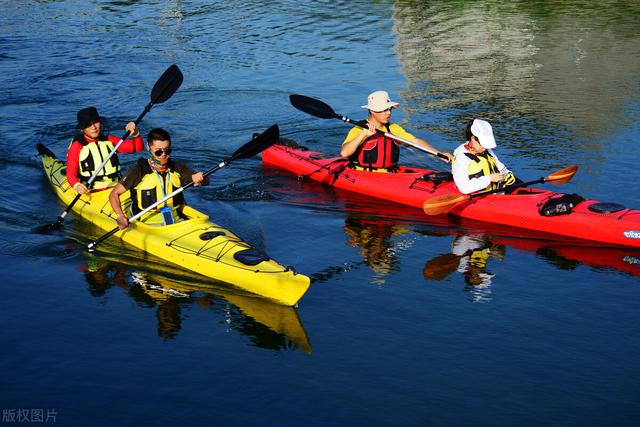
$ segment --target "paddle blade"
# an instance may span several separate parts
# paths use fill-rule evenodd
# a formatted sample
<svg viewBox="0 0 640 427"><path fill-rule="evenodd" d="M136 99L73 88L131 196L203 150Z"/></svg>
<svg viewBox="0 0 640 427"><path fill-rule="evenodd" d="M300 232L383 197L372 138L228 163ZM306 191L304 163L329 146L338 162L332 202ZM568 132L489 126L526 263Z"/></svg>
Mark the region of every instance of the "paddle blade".
<svg viewBox="0 0 640 427"><path fill-rule="evenodd" d="M34 232L40 234L48 234L62 227L63 218L58 217L56 221L46 224L39 226L33 229ZM39 142L36 146L39 155L43 156L47 156L52 158L56 158L55 154L49 149Z"/></svg>
<svg viewBox="0 0 640 427"><path fill-rule="evenodd" d="M423 209L426 214L431 215L436 215L443 214L448 212L459 203L466 201L470 199L469 195L461 194L447 194L433 197L427 200L423 204Z"/></svg>
<svg viewBox="0 0 640 427"><path fill-rule="evenodd" d="M576 173L578 169L578 165L576 165L557 171L548 175L545 179L546 182L557 185L565 184L569 182L573 177Z"/></svg>
<svg viewBox="0 0 640 427"><path fill-rule="evenodd" d="M43 156L47 156L55 159L56 155L49 149L47 147L40 143L39 142L36 146L39 155Z"/></svg>
<svg viewBox="0 0 640 427"><path fill-rule="evenodd" d="M461 256L450 253L446 253L435 257L426 263L423 269L423 277L428 280L433 280L440 281L457 269L460 263Z"/></svg>
<svg viewBox="0 0 640 427"><path fill-rule="evenodd" d="M279 128L276 123L261 134L257 135L250 141L238 149L227 162L242 158L246 158L251 157L261 152L267 148L275 144L279 138Z"/></svg>
<svg viewBox="0 0 640 427"><path fill-rule="evenodd" d="M289 98L292 105L296 108L304 112L317 117L325 119L331 119L338 116L329 105L320 100L302 95L292 94Z"/></svg>
<svg viewBox="0 0 640 427"><path fill-rule="evenodd" d="M35 233L40 234L48 234L56 230L60 229L62 225L62 221L58 218L55 222L36 227L34 230Z"/></svg>
<svg viewBox="0 0 640 427"><path fill-rule="evenodd" d="M150 96L152 104L163 103L173 95L183 82L183 75L177 65L174 64L166 69L162 76L158 79L153 88Z"/></svg>

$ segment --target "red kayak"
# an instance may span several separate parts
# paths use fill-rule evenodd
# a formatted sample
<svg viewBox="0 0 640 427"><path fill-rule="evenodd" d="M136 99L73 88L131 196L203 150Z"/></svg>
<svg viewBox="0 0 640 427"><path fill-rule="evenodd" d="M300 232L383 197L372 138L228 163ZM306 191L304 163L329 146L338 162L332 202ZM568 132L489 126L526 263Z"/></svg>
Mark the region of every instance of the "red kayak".
<svg viewBox="0 0 640 427"><path fill-rule="evenodd" d="M555 201L565 194L538 188L524 187L515 189L511 194L498 193L469 198L458 191L453 181L442 178L447 175L433 170L401 166L396 173L381 173L356 170L348 166L348 160L340 157L328 157L303 147L290 147L282 145L275 145L262 152L263 164L286 170L300 177L308 178L334 187L394 202L427 211L427 205L438 205L431 200L460 200L446 210L449 214L465 218L596 242L606 245L640 247L640 210L626 208L614 203L604 203L579 197L570 204ZM538 182L549 181L542 178Z"/></svg>

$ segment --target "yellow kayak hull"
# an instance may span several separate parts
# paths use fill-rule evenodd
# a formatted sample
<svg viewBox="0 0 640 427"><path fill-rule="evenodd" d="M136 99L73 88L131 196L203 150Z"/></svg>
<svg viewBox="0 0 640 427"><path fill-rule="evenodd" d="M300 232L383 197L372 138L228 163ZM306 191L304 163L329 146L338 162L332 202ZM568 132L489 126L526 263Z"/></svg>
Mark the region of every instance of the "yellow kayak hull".
<svg viewBox="0 0 640 427"><path fill-rule="evenodd" d="M309 278L265 256L230 231L210 222L208 216L186 205L181 213L188 218L168 226L149 225L135 220L127 229L120 231L114 235L129 244L156 256L202 275L222 281L249 292L287 306L294 306L307 290L310 284ZM108 201L109 190L97 192L82 196L73 207L73 211L86 220L107 231L117 226L116 217ZM76 195L66 180L64 163L51 155L43 154L42 161L45 173L58 197L67 207ZM125 211L130 207L131 202L128 191L120 197Z"/></svg>

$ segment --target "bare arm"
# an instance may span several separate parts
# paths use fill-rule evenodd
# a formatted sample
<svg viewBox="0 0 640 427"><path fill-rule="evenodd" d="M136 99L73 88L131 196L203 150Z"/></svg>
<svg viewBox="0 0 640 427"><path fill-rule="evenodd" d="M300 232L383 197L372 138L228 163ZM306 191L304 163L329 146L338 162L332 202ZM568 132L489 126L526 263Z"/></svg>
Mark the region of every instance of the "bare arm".
<svg viewBox="0 0 640 427"><path fill-rule="evenodd" d="M123 229L129 226L128 218L124 214L121 203L120 197L123 193L127 191L125 187L122 184L118 183L112 190L109 195L109 201L112 208L117 217L118 228Z"/></svg>
<svg viewBox="0 0 640 427"><path fill-rule="evenodd" d="M447 158L447 160L443 159L444 158L438 157L438 158L447 163L448 163L452 162L454 158L452 154L448 152L443 152L438 149L429 143L425 140L420 138L415 138L414 142L428 150L445 155Z"/></svg>
<svg viewBox="0 0 640 427"><path fill-rule="evenodd" d="M344 142L341 148L340 153L341 157L348 157L354 154L358 148L366 139L375 134L376 130L373 125L369 124L369 127L366 129L362 129L362 131L355 136L349 140Z"/></svg>

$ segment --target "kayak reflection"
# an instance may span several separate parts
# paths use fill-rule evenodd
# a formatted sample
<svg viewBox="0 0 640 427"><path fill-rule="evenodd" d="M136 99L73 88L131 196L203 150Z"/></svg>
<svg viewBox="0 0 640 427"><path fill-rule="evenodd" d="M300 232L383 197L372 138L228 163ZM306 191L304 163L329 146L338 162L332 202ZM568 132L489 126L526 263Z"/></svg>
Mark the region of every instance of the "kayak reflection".
<svg viewBox="0 0 640 427"><path fill-rule="evenodd" d="M275 168L263 166L263 173L268 178L269 188L274 200L313 210L327 210L345 217L344 229L349 245L361 248L362 261L330 267L314 275L314 281L326 281L338 274L345 274L354 266L365 264L375 272L378 283L384 282L386 274L399 270L403 250L411 246L422 236L437 237L452 236L452 251L428 258L422 272L426 280L443 280L454 272L460 272L473 301L488 301L491 297L491 285L496 279L491 269L492 264L505 260L508 253L514 251L534 253L541 259L561 269L574 269L582 265L605 271L611 269L640 277L640 250L628 247L595 245L591 242L456 217L438 216L427 216L420 210L351 192L326 186L311 180L297 179Z"/></svg>
<svg viewBox="0 0 640 427"><path fill-rule="evenodd" d="M106 252L111 246L106 244L99 252L85 254L86 263L85 276L90 294L96 297L103 297L111 288L119 288L126 292L142 308L156 308L157 328L157 335L167 340L175 338L183 327L182 323L187 316L183 312L189 305L196 304L200 309L213 312L222 319L227 328L249 338L251 345L270 350L282 350L299 349L308 354L312 351L307 335L296 310L292 307L272 303L239 290L232 292L227 284L218 283L205 277L200 277L181 270L146 255L144 259L140 259L138 253L116 255Z"/></svg>
<svg viewBox="0 0 640 427"><path fill-rule="evenodd" d="M473 302L485 302L490 300L492 281L495 275L486 268L491 257L501 261L506 258L507 248L534 253L540 258L560 269L567 270L575 269L581 265L586 265L596 269L614 269L635 276L640 276L640 252L631 248L590 246L584 242L566 239L552 240L539 235L524 237L517 235L517 231L503 228L501 231L502 235L489 234L489 230L484 232L458 233L453 239L451 252L439 255L427 261L423 269L423 275L426 280L442 281L453 272L463 273L466 286L465 290L470 291Z"/></svg>

